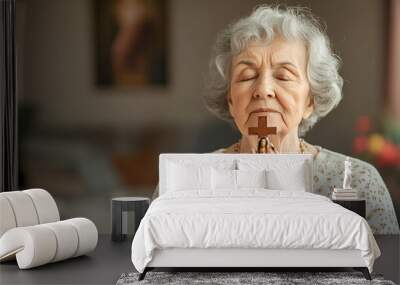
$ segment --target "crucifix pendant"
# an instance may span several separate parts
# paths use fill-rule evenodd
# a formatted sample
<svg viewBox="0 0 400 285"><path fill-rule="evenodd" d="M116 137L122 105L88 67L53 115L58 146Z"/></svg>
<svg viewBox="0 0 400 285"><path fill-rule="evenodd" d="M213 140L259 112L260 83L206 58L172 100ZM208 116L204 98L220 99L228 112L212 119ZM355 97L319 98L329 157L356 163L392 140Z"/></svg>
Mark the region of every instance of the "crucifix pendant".
<svg viewBox="0 0 400 285"><path fill-rule="evenodd" d="M265 116L262 116L258 117L258 126L256 127L249 127L248 130L248 134L251 135L257 135L259 139L257 152L260 153L268 153L268 149L273 150L271 151L275 152L275 148L273 144L269 141L268 135L277 133L277 128L275 127L268 127L267 124L267 117Z"/></svg>

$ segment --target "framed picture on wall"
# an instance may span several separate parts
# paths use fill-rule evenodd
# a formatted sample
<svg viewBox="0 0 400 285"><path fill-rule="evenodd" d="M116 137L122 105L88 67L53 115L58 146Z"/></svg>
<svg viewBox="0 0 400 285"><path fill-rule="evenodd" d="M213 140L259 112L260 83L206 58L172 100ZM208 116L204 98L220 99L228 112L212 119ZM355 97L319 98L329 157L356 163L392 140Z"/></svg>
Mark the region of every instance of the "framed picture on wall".
<svg viewBox="0 0 400 285"><path fill-rule="evenodd" d="M167 12L168 0L94 0L95 26L96 80L97 85L103 87L129 87L166 86L168 82L167 73L167 42L168 38L167 23Z"/></svg>

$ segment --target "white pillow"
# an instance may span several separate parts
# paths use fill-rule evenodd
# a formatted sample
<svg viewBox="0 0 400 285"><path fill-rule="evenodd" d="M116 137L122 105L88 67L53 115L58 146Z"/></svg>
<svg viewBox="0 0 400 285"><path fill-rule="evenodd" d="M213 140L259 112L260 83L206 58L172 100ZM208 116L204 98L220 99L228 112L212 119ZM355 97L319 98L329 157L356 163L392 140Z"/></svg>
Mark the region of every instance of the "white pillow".
<svg viewBox="0 0 400 285"><path fill-rule="evenodd" d="M267 172L266 176L268 182L267 187L268 189L298 191L307 191L312 192L312 161L304 159L303 155L278 155L274 154L267 158L262 157L250 160L240 159L238 162L238 168L241 170L254 170L265 169Z"/></svg>
<svg viewBox="0 0 400 285"><path fill-rule="evenodd" d="M168 166L168 170L167 187L169 191L181 191L197 189L211 190L212 185L211 182L211 167L205 166L182 165L170 162L169 162Z"/></svg>
<svg viewBox="0 0 400 285"><path fill-rule="evenodd" d="M263 170L236 170L237 178L237 186L239 189L242 188L267 188L267 180L266 173L265 169Z"/></svg>
<svg viewBox="0 0 400 285"><path fill-rule="evenodd" d="M296 168L292 168L291 171L286 171L268 170L266 171L267 181L267 188L273 190L301 191L307 191L307 187L308 183L306 173L302 167L298 167Z"/></svg>
<svg viewBox="0 0 400 285"><path fill-rule="evenodd" d="M220 169L212 168L212 176L213 188L214 190L223 189L236 190L237 188L236 174L236 170L228 169Z"/></svg>

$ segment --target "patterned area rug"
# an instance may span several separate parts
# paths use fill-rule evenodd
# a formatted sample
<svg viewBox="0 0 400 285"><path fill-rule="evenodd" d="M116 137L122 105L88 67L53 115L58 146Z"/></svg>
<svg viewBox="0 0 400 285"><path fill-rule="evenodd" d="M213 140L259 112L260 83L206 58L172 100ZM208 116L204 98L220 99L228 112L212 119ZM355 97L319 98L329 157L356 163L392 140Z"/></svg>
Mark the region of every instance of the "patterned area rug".
<svg viewBox="0 0 400 285"><path fill-rule="evenodd" d="M361 272L157 272L149 271L142 281L138 281L139 273L123 273L116 283L117 285L150 284L176 284L182 285L185 284L211 284L215 285L220 284L224 285L241 284L269 284L273 285L312 284L344 285L349 284L385 284L396 285L391 281L383 279L382 275L371 274L373 280L369 281L365 279Z"/></svg>

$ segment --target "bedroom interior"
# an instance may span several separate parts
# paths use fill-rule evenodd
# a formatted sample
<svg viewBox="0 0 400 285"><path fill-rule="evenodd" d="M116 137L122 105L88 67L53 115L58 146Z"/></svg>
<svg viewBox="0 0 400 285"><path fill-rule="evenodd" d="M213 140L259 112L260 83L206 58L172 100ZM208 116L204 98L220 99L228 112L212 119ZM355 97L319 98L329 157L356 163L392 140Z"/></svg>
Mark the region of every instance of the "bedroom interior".
<svg viewBox="0 0 400 285"><path fill-rule="evenodd" d="M195 282L202 284L400 284L400 82L400 0L355 0L349 1L287 0L281 1L197 0L3 0L1 4L1 126L0 259L0 284L188 284ZM217 38L229 25L247 17L260 5L288 7L306 7L321 24L340 66L337 70L343 80L342 97L339 104L300 138L295 152L287 151L278 139L282 132L270 110L256 110L260 115L242 126L239 119L229 122L211 113L206 96L213 93L209 78ZM248 140L242 138L243 130L248 131ZM273 39L270 47L281 44ZM245 149L253 144L252 152Z"/></svg>

